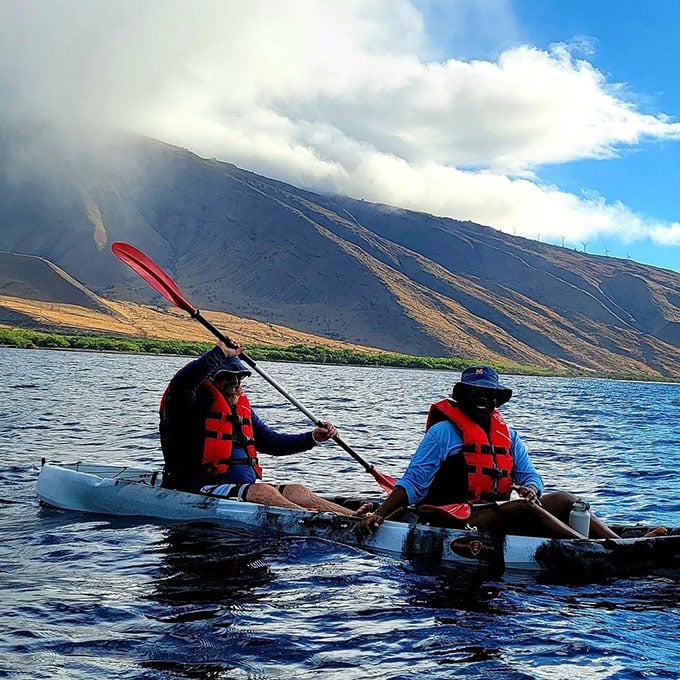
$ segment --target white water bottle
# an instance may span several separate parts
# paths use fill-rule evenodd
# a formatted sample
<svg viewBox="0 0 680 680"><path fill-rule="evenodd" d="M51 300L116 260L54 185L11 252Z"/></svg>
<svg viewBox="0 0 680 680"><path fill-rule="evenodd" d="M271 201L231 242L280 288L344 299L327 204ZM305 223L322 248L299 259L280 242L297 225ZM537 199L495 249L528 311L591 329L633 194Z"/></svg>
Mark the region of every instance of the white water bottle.
<svg viewBox="0 0 680 680"><path fill-rule="evenodd" d="M569 526L584 536L589 537L590 523L589 503L580 499L575 501L569 516Z"/></svg>

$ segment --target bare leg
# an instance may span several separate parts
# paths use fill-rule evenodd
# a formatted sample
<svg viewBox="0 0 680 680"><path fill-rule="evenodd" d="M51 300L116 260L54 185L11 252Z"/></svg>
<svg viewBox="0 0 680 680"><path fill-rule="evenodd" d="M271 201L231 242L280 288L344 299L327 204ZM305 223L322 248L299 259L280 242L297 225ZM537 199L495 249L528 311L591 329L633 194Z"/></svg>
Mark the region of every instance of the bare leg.
<svg viewBox="0 0 680 680"><path fill-rule="evenodd" d="M271 506L295 509L304 509L304 507L293 502L285 497L274 487L268 484L259 482L251 485L246 492L244 500L248 502Z"/></svg>
<svg viewBox="0 0 680 680"><path fill-rule="evenodd" d="M554 538L583 538L580 534L542 507L535 505L523 500L507 501L500 505L473 511L467 522L472 526L476 526L481 529L500 532L508 534Z"/></svg>
<svg viewBox="0 0 680 680"><path fill-rule="evenodd" d="M332 512L338 514L350 516L358 516L364 514L371 506L371 504L365 504L355 512L342 506L326 500L318 496L303 485L295 484L286 484L283 490L283 495L290 501L304 508L313 509L324 512Z"/></svg>
<svg viewBox="0 0 680 680"><path fill-rule="evenodd" d="M351 516L363 515L373 505L369 503L363 505L355 512L315 495L304 486L296 484L285 485L282 495L277 488L265 483L258 482L251 485L246 492L244 500L264 505L294 509L311 509Z"/></svg>
<svg viewBox="0 0 680 680"><path fill-rule="evenodd" d="M541 499L542 506L549 512L566 524L568 523L569 515L576 497L570 493L564 492L546 493ZM591 512L589 538L619 538L619 536Z"/></svg>

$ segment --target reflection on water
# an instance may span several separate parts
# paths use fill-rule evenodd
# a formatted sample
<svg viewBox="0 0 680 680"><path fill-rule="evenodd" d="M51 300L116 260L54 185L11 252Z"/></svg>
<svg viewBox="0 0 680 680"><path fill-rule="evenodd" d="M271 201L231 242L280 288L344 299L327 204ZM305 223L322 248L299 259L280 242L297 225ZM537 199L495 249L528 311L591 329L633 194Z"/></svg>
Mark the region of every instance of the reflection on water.
<svg viewBox="0 0 680 680"><path fill-rule="evenodd" d="M412 606L447 610L454 609L461 612L475 612L493 615L502 615L507 613L499 579L487 574L482 574L472 569L450 570L435 574L431 571L426 573L417 568L413 573L407 575L404 580L404 592Z"/></svg>
<svg viewBox="0 0 680 680"><path fill-rule="evenodd" d="M225 664L231 669L240 648L256 644L256 637L239 624L239 619L267 595L267 587L275 577L266 561L268 551L275 551L275 542L232 535L215 525L193 523L165 528L163 538L155 549L161 560L146 598L155 604L148 615L162 625L163 637L148 644L143 667L180 677L197 678L224 678Z"/></svg>
<svg viewBox="0 0 680 680"><path fill-rule="evenodd" d="M264 559L267 541L261 538L246 539L232 536L215 525L187 524L168 529L163 544L156 548L162 559L161 566L154 580L154 587L150 596L162 603L174 605L174 610L181 619L184 610L189 608L191 617L197 617L196 605L209 604L213 607L208 617L213 617L217 609L234 609L247 602L251 603L262 597L262 587L274 578Z"/></svg>
<svg viewBox="0 0 680 680"><path fill-rule="evenodd" d="M0 550L0 677L41 679L142 678L342 678L618 678L675 678L680 664L680 582L670 578L621 579L577 585L522 576L433 569L311 539L261 539L202 524L176 525L39 509L34 490L40 459L160 467L157 431L157 405L168 378L186 361L182 358L0 349L0 452L0 520L4 529ZM502 410L525 439L549 488L567 489L586 496L598 513L610 521L679 525L678 471L680 440L680 385L503 376L516 395ZM265 368L318 416L336 422L345 441L381 471L398 477L421 437L428 405L449 393L458 376L450 372L277 364ZM337 446L325 445L299 456L264 458L266 480L300 481L325 494L375 497L379 492L373 478ZM274 427L294 432L310 427L303 416L255 375L246 388L260 415Z"/></svg>

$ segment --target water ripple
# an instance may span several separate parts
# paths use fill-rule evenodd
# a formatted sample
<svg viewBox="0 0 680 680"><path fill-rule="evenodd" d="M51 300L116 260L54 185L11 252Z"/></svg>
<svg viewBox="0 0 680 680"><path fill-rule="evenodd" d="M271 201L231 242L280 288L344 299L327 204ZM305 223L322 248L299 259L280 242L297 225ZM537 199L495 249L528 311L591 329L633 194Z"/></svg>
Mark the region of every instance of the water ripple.
<svg viewBox="0 0 680 680"><path fill-rule="evenodd" d="M433 570L426 565L383 558L316 540L262 540L200 523L177 525L95 517L40 508L33 490L41 458L160 467L156 409L168 378L186 362L183 358L0 349L0 359L12 381L0 386L0 517L4 526L0 552L0 678L202 678L438 679L443 677L524 679L601 678L676 678L680 662L680 583L672 578L623 579L588 585L569 585L528 577ZM680 437L680 386L505 376L515 395L502 411L523 436L550 489L569 489L587 498L598 514L610 520L678 524L677 468ZM428 404L447 395L458 376L449 372L282 364L263 365L314 413L339 425L344 440L385 473L400 475L422 435ZM340 449L328 444L307 455L265 459L266 479L302 481L321 492L380 497L373 479ZM310 427L305 418L255 375L246 386L257 411L273 426L291 432Z"/></svg>

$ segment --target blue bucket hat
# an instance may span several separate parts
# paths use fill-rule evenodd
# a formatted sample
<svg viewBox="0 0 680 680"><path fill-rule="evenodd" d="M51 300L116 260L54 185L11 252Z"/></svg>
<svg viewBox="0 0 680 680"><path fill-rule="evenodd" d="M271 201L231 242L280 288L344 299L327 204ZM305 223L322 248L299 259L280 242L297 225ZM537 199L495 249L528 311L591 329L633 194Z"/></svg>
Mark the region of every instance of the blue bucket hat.
<svg viewBox="0 0 680 680"><path fill-rule="evenodd" d="M467 368L462 372L460 381L454 385L451 396L455 400L457 396L463 394L468 387L480 388L494 390L497 404L499 406L509 401L512 395L512 390L500 384L498 373L493 368L486 366L472 366Z"/></svg>
<svg viewBox="0 0 680 680"><path fill-rule="evenodd" d="M247 369L245 365L237 358L233 357L225 360L215 371L212 377L216 377L222 373L226 373L235 374L241 377L249 376L251 375L251 371Z"/></svg>

